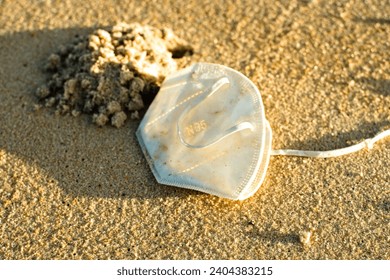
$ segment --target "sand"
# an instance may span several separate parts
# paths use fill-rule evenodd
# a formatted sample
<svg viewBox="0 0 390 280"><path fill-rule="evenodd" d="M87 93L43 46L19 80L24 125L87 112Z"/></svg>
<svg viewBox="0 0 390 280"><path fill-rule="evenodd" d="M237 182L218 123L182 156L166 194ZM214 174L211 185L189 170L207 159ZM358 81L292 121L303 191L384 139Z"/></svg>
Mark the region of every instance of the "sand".
<svg viewBox="0 0 390 280"><path fill-rule="evenodd" d="M384 1L274 1L207 1L148 3L144 1L4 1L0 2L0 259L390 259L390 175L389 171L390 141L385 139L377 143L372 150L332 159L311 159L292 157L272 157L265 181L259 191L248 200L236 202L193 191L160 185L155 180L136 140L134 133L140 121L129 119L121 129L108 126L100 128L91 123L89 116L56 115L53 109L34 110L36 88L45 83L46 77L43 70L47 59L61 44L65 44L100 27L111 26L119 21L147 24L160 28L168 27L195 47L191 62L200 61L224 64L244 73L260 88L267 116L273 130L273 148L325 150L343 147L360 141L390 127L390 42L390 2Z"/></svg>
<svg viewBox="0 0 390 280"><path fill-rule="evenodd" d="M35 108L40 109L43 105L47 107L56 107L55 114L70 114L76 117L83 113L92 115L92 121L99 126L109 124L118 128L123 126L129 115L132 120L139 119L141 109L146 109L157 93L162 82L166 76L178 70L176 59L191 55L192 49L187 42L179 38L169 29L160 29L137 23L126 24L122 22L110 27L97 29L87 35L77 36L73 42L58 47L58 51L48 57L45 69L48 77L47 83L38 87L35 95L40 99Z"/></svg>

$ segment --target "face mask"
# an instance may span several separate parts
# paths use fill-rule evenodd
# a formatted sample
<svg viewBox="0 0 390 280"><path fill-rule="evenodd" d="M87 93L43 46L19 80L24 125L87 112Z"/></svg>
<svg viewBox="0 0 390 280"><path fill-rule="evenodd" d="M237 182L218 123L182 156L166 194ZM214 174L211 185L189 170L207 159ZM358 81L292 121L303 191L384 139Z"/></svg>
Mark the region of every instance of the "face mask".
<svg viewBox="0 0 390 280"><path fill-rule="evenodd" d="M332 157L351 153L366 147L371 148L376 141L390 135L390 130L385 131L375 137L353 146L337 150L320 152L316 151L271 150L272 131L266 118L260 93L254 84L246 77L233 69L217 64L197 63L166 78L153 102L141 122L136 134L146 158L158 182L162 184L192 189L235 200L243 200L253 195L263 182L271 155L283 155L321 157Z"/></svg>

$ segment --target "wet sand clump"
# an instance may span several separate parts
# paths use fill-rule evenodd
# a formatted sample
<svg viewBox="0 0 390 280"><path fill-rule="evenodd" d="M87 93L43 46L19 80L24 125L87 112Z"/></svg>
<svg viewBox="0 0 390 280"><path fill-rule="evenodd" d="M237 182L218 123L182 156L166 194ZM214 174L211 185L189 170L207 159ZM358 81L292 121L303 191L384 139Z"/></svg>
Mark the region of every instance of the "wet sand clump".
<svg viewBox="0 0 390 280"><path fill-rule="evenodd" d="M45 107L54 107L57 114L70 114L77 116L83 113L92 115L92 121L99 126L103 126L107 124L117 127L123 126L127 118L138 119L140 111L151 102L158 91L161 83L167 75L177 70L176 59L193 54L193 48L185 41L177 37L171 30L166 28L162 29L136 23L129 24L120 23L107 30L99 29L86 36L79 36L72 44L60 46L58 51L50 55L45 69L50 75L47 83L37 89L36 94Z"/></svg>

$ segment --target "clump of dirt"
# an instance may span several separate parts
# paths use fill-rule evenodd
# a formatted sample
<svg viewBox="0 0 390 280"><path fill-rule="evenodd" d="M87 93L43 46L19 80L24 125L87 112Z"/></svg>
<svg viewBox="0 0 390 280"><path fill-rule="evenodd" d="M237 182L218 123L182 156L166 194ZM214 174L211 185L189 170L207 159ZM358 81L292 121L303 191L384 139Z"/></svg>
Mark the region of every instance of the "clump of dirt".
<svg viewBox="0 0 390 280"><path fill-rule="evenodd" d="M58 52L51 54L46 65L46 69L51 75L47 83L37 89L36 94L42 104L48 107L55 107L56 114L71 114L76 117L82 113L91 114L93 122L99 126L103 126L107 124L117 127L122 127L127 118L138 119L140 110L152 101L165 77L171 73L177 70L177 59L188 55L192 55L193 49L187 42L179 38L168 28L161 29L137 23L128 24L120 23L107 30L99 29L87 36L79 36L72 44L60 46Z"/></svg>

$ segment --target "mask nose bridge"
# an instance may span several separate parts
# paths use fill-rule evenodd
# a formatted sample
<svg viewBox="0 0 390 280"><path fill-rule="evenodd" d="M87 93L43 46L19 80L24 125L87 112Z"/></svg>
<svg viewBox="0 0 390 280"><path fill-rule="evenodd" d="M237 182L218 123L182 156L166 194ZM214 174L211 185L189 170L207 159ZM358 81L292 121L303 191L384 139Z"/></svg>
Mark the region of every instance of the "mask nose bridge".
<svg viewBox="0 0 390 280"><path fill-rule="evenodd" d="M218 79L213 85L206 88L203 93L198 96L194 102L195 104L191 105L191 104L186 107L179 116L176 127L177 129L177 134L179 139L182 144L189 148L197 149L206 148L237 132L247 129L254 130L254 125L249 122L242 122L231 127L221 132L219 136L212 139L204 144L200 145L195 145L188 143L183 135L184 134L180 126L184 117L192 111L210 97L222 89L223 87L230 86L230 80L225 76Z"/></svg>

